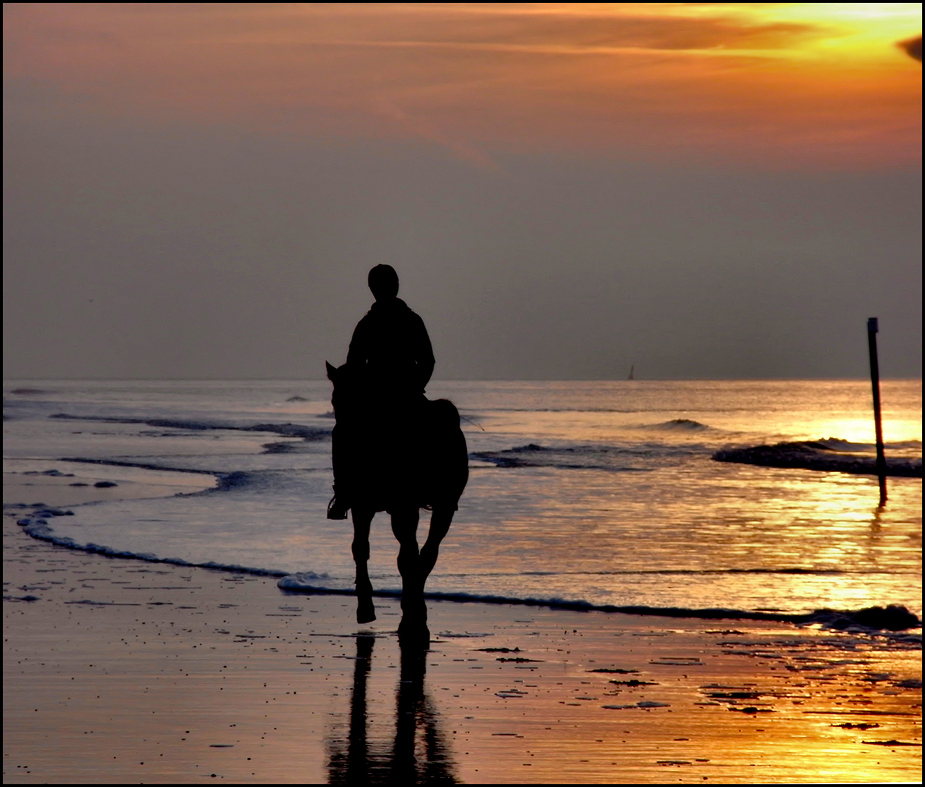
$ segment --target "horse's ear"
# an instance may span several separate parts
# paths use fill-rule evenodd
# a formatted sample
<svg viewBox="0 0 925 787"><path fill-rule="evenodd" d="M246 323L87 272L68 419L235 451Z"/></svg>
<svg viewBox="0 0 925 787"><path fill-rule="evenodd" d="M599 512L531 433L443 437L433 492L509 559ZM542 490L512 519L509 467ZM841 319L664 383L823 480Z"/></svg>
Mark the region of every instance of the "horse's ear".
<svg viewBox="0 0 925 787"><path fill-rule="evenodd" d="M333 376L336 372L336 368L332 366L329 362L325 361L327 376L329 380L333 381Z"/></svg>

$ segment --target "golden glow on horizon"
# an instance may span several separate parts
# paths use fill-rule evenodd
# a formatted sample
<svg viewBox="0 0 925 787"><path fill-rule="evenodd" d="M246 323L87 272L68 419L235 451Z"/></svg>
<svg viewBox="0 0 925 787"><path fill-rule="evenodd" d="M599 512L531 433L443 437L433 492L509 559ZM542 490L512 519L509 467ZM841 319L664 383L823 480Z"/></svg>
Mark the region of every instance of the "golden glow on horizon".
<svg viewBox="0 0 925 787"><path fill-rule="evenodd" d="M806 3L802 4L783 4L779 7L766 9L756 8L752 13L756 19L802 22L833 26L833 33L807 46L810 50L830 51L844 49L856 51L874 59L889 60L896 57L895 47L898 42L909 38L921 31L922 5L917 3Z"/></svg>
<svg viewBox="0 0 925 787"><path fill-rule="evenodd" d="M908 3L700 3L558 4L195 4L180 10L169 4L8 4L5 16L5 73L8 79L50 84L60 91L93 98L119 113L134 112L152 118L246 125L260 131L424 139L480 166L492 165L484 147L558 147L687 157L709 155L773 162L855 166L917 163L920 159L921 66L897 45L921 31L921 5Z"/></svg>

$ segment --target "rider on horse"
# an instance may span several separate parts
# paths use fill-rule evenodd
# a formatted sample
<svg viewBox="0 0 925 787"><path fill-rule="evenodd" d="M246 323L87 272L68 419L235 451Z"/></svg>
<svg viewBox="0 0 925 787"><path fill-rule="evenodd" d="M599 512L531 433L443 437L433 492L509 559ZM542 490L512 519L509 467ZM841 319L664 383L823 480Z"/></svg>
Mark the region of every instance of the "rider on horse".
<svg viewBox="0 0 925 787"><path fill-rule="evenodd" d="M328 519L345 519L353 503L360 453L392 454L391 465L400 475L381 479L386 498L411 494L407 484L402 483L400 467L409 467L421 421L421 410L425 404L424 389L431 377L435 363L431 344L422 319L397 297L399 286L397 273L390 265L377 265L369 271L368 283L376 301L356 327L349 347L346 368L359 383L364 394L351 423L338 423L333 432L334 497L328 509Z"/></svg>

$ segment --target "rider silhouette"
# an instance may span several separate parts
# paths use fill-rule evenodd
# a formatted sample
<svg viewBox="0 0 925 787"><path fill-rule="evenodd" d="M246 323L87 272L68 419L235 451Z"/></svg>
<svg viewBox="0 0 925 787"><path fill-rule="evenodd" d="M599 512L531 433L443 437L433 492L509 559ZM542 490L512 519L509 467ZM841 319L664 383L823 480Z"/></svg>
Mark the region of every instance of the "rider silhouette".
<svg viewBox="0 0 925 787"><path fill-rule="evenodd" d="M368 275L368 284L376 300L372 307L355 328L348 352L346 367L361 383L366 392L363 424L351 424L346 431L336 426L332 435L335 497L329 506L328 519L345 519L352 504L351 462L353 453L360 443L356 438L365 429L365 438L382 441L400 439L401 432L410 433L418 420L420 408L424 402L424 389L431 377L435 363L431 344L422 319L397 297L399 282L396 271L390 266L381 264L372 268Z"/></svg>

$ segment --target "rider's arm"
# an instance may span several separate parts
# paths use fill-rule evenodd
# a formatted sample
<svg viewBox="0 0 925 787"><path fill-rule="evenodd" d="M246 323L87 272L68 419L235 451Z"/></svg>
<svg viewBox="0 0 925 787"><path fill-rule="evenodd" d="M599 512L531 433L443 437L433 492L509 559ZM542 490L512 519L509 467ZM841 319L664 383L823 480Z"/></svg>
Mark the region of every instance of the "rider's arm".
<svg viewBox="0 0 925 787"><path fill-rule="evenodd" d="M419 329L415 344L415 361L419 376L420 384L422 389L427 385L431 378L435 365L435 360L431 343L423 322L418 316Z"/></svg>
<svg viewBox="0 0 925 787"><path fill-rule="evenodd" d="M360 368L366 365L369 355L369 346L368 331L366 328L366 319L362 318L355 329L349 346L346 363L353 367Z"/></svg>

